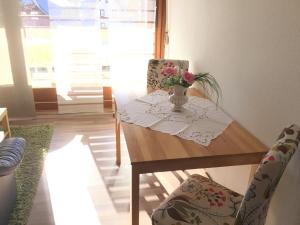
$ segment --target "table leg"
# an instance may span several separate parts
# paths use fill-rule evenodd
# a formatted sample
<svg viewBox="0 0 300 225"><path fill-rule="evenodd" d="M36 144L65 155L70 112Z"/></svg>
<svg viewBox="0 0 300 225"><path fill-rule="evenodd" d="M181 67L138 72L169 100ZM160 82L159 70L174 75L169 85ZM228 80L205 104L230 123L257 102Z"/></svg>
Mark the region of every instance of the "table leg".
<svg viewBox="0 0 300 225"><path fill-rule="evenodd" d="M120 121L117 114L116 116L115 114L115 128L116 144L116 163L119 167L121 163L121 151L120 134Z"/></svg>
<svg viewBox="0 0 300 225"><path fill-rule="evenodd" d="M131 187L131 205L130 203L131 211L131 219L132 225L138 225L139 223L139 180L139 174L137 170L136 170L133 165L132 168Z"/></svg>
<svg viewBox="0 0 300 225"><path fill-rule="evenodd" d="M3 118L1 122L2 124L3 130L6 138L7 137L11 137L11 133L9 123L8 117L7 113L6 113Z"/></svg>

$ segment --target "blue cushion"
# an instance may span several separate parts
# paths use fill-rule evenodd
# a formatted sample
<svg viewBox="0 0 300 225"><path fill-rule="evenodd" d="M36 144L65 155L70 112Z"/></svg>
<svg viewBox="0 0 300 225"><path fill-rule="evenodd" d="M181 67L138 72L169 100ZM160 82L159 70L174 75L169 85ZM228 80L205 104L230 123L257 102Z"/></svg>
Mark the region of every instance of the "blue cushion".
<svg viewBox="0 0 300 225"><path fill-rule="evenodd" d="M9 174L14 171L14 169L18 166L22 159L26 143L26 141L22 138L9 138L7 139L6 139L0 143L0 176L4 176Z"/></svg>

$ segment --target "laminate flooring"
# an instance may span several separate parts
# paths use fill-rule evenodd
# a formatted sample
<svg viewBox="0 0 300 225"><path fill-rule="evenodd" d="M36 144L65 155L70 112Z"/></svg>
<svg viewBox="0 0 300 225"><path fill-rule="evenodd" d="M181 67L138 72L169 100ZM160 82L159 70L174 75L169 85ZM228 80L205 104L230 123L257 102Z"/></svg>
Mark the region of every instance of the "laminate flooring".
<svg viewBox="0 0 300 225"><path fill-rule="evenodd" d="M120 167L115 165L115 151L114 118L110 113L100 115L61 115L39 116L34 119L13 121L12 124L27 124L52 123L54 127L54 132L49 151L45 162L44 169L33 204L29 219L28 225L125 225L130 224L130 165L125 142L123 135L121 137L122 163ZM204 170L191 170L187 171L178 171L148 174L142 174L140 184L140 225L151 225L150 216L152 212L189 174L196 173L204 174Z"/></svg>

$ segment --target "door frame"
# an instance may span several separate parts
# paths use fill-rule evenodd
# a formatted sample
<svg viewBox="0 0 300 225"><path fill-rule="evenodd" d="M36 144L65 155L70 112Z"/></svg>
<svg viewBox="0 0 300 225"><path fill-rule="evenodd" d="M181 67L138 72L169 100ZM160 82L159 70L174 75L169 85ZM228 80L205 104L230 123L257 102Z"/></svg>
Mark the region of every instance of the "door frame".
<svg viewBox="0 0 300 225"><path fill-rule="evenodd" d="M164 58L165 50L166 29L166 11L167 13L166 6L166 0L156 0L156 11L155 30L155 53L154 55L156 59L163 58Z"/></svg>

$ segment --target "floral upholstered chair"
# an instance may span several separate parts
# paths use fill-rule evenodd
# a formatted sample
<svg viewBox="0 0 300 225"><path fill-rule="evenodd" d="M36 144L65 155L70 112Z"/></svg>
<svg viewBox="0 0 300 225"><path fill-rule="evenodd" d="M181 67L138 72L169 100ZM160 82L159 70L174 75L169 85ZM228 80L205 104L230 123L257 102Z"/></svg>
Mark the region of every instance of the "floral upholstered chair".
<svg viewBox="0 0 300 225"><path fill-rule="evenodd" d="M147 87L148 91L160 89L162 89L161 85L161 81L164 77L164 76L161 72L162 67L168 65L166 64L171 64L178 67L183 70L188 70L189 64L190 63L186 60L182 60L162 59L150 59L148 64L147 79Z"/></svg>
<svg viewBox="0 0 300 225"><path fill-rule="evenodd" d="M152 214L152 225L185 225L189 224L202 225L264 225L266 219L267 213L271 198L282 175L289 161L299 145L300 139L300 129L296 124L284 129L275 144L262 160L246 193L244 197L206 178L199 175L192 175L159 206Z"/></svg>

